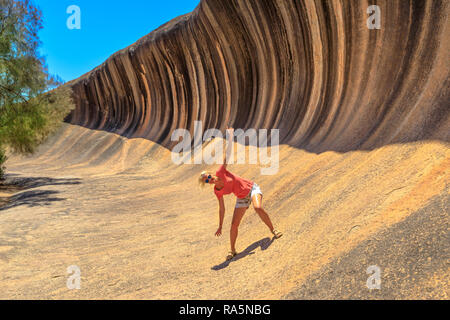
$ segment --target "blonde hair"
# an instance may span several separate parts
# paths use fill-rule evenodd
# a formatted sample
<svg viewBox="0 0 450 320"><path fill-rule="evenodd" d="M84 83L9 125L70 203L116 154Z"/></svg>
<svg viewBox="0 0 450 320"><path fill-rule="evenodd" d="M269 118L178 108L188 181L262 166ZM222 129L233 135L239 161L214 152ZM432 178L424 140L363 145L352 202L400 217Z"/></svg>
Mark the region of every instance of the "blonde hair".
<svg viewBox="0 0 450 320"><path fill-rule="evenodd" d="M198 179L198 182L201 188L204 188L206 184L204 180L205 176L209 175L207 171L202 171Z"/></svg>

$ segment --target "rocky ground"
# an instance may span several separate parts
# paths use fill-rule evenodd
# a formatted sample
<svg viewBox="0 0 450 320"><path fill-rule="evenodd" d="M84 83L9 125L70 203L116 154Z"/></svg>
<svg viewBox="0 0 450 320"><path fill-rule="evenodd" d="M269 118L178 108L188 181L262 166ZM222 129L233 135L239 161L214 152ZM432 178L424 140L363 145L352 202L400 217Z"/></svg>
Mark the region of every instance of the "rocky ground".
<svg viewBox="0 0 450 320"><path fill-rule="evenodd" d="M437 141L425 141L388 145L369 151L311 153L284 145L280 146L280 169L275 176L262 176L258 165L230 165L230 171L256 181L264 192L263 204L277 226L285 235L276 241L251 207L241 223L238 241L239 255L231 262L225 261L229 243L228 231L235 199L228 195L223 237L214 237L218 222L218 205L212 190L200 190L196 183L197 175L204 169L215 170L219 165L174 165L167 149L145 139L127 139L115 134L65 124L33 157L10 157L7 163L7 182L17 189L2 187L0 198L0 299L268 299L449 299L449 215L450 145ZM81 272L81 290L71 290L67 288L68 266L77 265ZM369 290L367 268L374 265L380 268L381 288Z"/></svg>

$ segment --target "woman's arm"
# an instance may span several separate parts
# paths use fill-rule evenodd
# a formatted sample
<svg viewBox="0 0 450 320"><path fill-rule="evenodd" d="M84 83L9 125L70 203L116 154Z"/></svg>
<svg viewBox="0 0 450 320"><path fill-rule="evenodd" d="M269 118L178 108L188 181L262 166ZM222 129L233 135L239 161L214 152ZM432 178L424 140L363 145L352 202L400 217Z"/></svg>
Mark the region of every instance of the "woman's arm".
<svg viewBox="0 0 450 320"><path fill-rule="evenodd" d="M228 126L226 132L228 132L228 137L226 136L225 140L224 138L224 142L226 145L226 151L224 155L223 167L226 169L228 163L227 160L232 157L231 156L232 149L233 143L234 133L234 129L229 127Z"/></svg>
<svg viewBox="0 0 450 320"><path fill-rule="evenodd" d="M215 234L216 236L220 236L222 233L222 229L224 218L225 212L225 208L224 201L223 197L222 197L218 199L219 201L219 227Z"/></svg>

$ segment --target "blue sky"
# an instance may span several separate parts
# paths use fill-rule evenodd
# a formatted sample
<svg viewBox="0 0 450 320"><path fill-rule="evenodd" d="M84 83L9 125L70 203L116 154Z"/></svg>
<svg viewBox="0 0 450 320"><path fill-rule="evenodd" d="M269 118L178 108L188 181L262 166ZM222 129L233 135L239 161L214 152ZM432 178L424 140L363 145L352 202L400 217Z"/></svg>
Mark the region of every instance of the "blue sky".
<svg viewBox="0 0 450 320"><path fill-rule="evenodd" d="M57 75L67 82L80 76L104 62L111 54L130 45L142 37L166 22L180 15L193 11L201 0L127 0L34 0L34 4L42 10L44 28L38 33L42 44L40 48L40 53L45 56L50 74ZM66 13L67 8L72 5L80 7L81 19L81 29L70 30L67 26L67 21L72 14Z"/></svg>

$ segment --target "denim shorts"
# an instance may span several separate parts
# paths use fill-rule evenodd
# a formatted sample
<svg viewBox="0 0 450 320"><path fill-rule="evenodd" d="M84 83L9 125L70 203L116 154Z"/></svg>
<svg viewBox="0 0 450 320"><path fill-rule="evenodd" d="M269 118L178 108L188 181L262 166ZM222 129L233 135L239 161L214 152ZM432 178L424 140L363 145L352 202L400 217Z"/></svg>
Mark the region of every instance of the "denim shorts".
<svg viewBox="0 0 450 320"><path fill-rule="evenodd" d="M252 199L253 195L257 194L261 194L262 196L262 193L259 186L255 183L254 183L252 188L248 195L244 198L239 198L236 200L236 204L235 208L248 207L249 207L252 201Z"/></svg>

